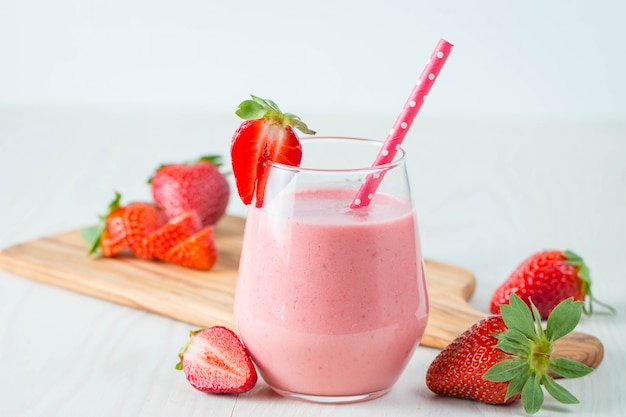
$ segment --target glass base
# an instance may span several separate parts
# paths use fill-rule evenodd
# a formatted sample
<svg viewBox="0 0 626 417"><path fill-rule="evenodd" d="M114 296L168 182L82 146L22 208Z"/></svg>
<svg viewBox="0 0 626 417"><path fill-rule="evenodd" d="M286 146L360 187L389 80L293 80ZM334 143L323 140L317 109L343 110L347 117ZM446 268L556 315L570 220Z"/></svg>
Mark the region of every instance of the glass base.
<svg viewBox="0 0 626 417"><path fill-rule="evenodd" d="M286 391L271 387L276 392L282 396L303 401L316 403L333 404L343 404L361 402L376 399L388 393L391 388L369 393L352 395L315 395L298 393Z"/></svg>

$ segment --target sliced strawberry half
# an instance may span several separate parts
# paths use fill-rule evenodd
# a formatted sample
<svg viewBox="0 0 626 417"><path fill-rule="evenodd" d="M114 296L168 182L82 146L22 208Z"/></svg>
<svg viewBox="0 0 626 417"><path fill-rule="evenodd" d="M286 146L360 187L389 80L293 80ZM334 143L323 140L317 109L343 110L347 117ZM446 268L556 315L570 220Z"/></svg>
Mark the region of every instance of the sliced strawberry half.
<svg viewBox="0 0 626 417"><path fill-rule="evenodd" d="M129 242L132 252L138 257L143 259L150 260L154 258L153 248L150 241L149 237L154 231L166 224L167 219L162 210L152 203L140 202L133 202L126 206L126 213L125 217L127 230L129 231Z"/></svg>
<svg viewBox="0 0 626 417"><path fill-rule="evenodd" d="M183 242L202 229L202 224L200 218L195 210L191 210L173 218L155 231L149 237L150 245L152 248L155 258L159 259L163 259L171 248Z"/></svg>
<svg viewBox="0 0 626 417"><path fill-rule="evenodd" d="M169 249L161 258L163 261L190 268L202 270L209 270L215 263L217 259L217 251L213 236L213 226L207 226L180 243Z"/></svg>
<svg viewBox="0 0 626 417"><path fill-rule="evenodd" d="M99 243L102 256L107 257L111 257L116 255L128 248L127 240L121 239L116 239L105 229L101 234Z"/></svg>
<svg viewBox="0 0 626 417"><path fill-rule="evenodd" d="M162 211L153 204L144 202L134 202L124 206L120 204L121 194L116 192L115 197L109 205L107 214L100 216L100 225L83 230L83 237L92 244L88 254L94 254L99 248L104 256L113 256L129 247L139 258L152 259L151 249L147 244L147 239L150 234L167 222Z"/></svg>
<svg viewBox="0 0 626 417"><path fill-rule="evenodd" d="M239 195L245 205L250 204L255 196L257 208L263 206L265 187L269 173L270 162L274 162L294 166L299 166L302 158L302 150L300 142L294 128L308 134L315 134L299 117L289 113L283 113L273 101L253 96L251 100L246 100L240 104L236 114L245 120L236 131L232 139L231 148L231 156L233 171Z"/></svg>
<svg viewBox="0 0 626 417"><path fill-rule="evenodd" d="M179 354L180 361L176 366L178 370L183 370L188 380L193 387L204 392L220 394L241 393L248 391L254 387L257 381L257 373L247 351L236 334L229 329L221 326L215 326L209 328L190 332L190 338Z"/></svg>

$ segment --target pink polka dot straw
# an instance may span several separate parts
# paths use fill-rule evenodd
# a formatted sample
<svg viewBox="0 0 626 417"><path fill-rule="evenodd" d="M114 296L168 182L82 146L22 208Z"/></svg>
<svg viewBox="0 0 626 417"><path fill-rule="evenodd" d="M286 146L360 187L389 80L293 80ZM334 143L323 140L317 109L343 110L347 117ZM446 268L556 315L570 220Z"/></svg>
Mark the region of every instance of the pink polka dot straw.
<svg viewBox="0 0 626 417"><path fill-rule="evenodd" d="M396 153L412 124L414 119L419 111L446 60L451 51L453 45L442 39L438 43L401 112L398 116L395 122L375 160L373 166L383 165L392 162ZM356 208L368 206L378 186L383 179L383 175L373 174L369 174L352 202L351 208Z"/></svg>

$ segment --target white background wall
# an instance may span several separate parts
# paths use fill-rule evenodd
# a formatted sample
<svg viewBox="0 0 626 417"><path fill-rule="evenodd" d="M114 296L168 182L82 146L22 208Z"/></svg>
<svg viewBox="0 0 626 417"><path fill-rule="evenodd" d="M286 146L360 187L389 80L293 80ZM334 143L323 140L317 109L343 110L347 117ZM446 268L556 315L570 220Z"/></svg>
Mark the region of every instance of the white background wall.
<svg viewBox="0 0 626 417"><path fill-rule="evenodd" d="M232 111L250 93L275 99L286 110L302 114L309 112L389 115L390 119L399 111L439 37L456 44L454 50L419 117L486 119L573 119L595 121L626 121L626 5L620 0L535 0L525 1L485 0L474 1L456 0L312 0L305 2L278 0L152 0L3 0L0 4L0 107L49 106Z"/></svg>

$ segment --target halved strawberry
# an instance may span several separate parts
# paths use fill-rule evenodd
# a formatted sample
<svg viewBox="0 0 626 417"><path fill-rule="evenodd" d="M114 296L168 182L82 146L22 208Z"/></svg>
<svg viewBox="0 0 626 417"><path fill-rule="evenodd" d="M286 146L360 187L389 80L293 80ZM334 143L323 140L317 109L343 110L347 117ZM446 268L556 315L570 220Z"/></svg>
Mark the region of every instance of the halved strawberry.
<svg viewBox="0 0 626 417"><path fill-rule="evenodd" d="M307 134L315 134L299 117L289 113L283 113L273 101L252 96L252 100L245 100L240 104L236 114L245 120L234 134L231 145L231 156L233 171L239 195L245 205L250 204L256 195L256 207L262 207L270 161L293 166L299 166L302 158L302 150L300 142L293 128L295 128Z"/></svg>
<svg viewBox="0 0 626 417"><path fill-rule="evenodd" d="M93 244L90 250L90 254L95 252L99 248L103 256L110 257L115 255L123 251L129 247L129 239L128 232L124 218L126 213L126 209L120 205L121 195L117 192L114 199L109 205L109 211L105 216L101 217L100 233L97 237L97 241Z"/></svg>
<svg viewBox="0 0 626 417"><path fill-rule="evenodd" d="M257 373L247 351L236 334L229 329L221 326L216 326L208 328L190 332L190 338L179 354L180 362L176 365L176 369L184 371L188 380L193 387L203 392L224 394L233 393L242 393L250 390L255 386L257 379Z"/></svg>
<svg viewBox="0 0 626 417"><path fill-rule="evenodd" d="M166 224L159 228L150 235L149 239L155 258L159 259L163 259L171 248L181 243L202 229L202 224L200 218L195 210L191 210L169 220Z"/></svg>
<svg viewBox="0 0 626 417"><path fill-rule="evenodd" d="M127 241L109 233L109 231L105 229L102 233L100 237L99 245L102 256L107 257L111 257L116 255L128 248Z"/></svg>
<svg viewBox="0 0 626 417"><path fill-rule="evenodd" d="M181 266L202 270L208 270L215 264L217 257L217 251L213 237L213 226L207 226L201 230L170 249L160 258L164 261Z"/></svg>
<svg viewBox="0 0 626 417"><path fill-rule="evenodd" d="M129 235L128 237L130 248L136 256L143 259L150 260L154 258L153 249L149 237L152 233L162 226L167 222L167 218L160 208L151 203L141 202L134 202L125 206L125 216L126 225Z"/></svg>
<svg viewBox="0 0 626 417"><path fill-rule="evenodd" d="M83 237L92 244L88 253L93 255L99 248L104 256L113 256L129 247L139 258L152 259L152 253L147 243L147 237L166 222L166 218L160 209L153 204L144 202L134 202L124 206L120 204L121 194L116 192L113 201L109 204L107 214L100 216L100 225L83 230Z"/></svg>

